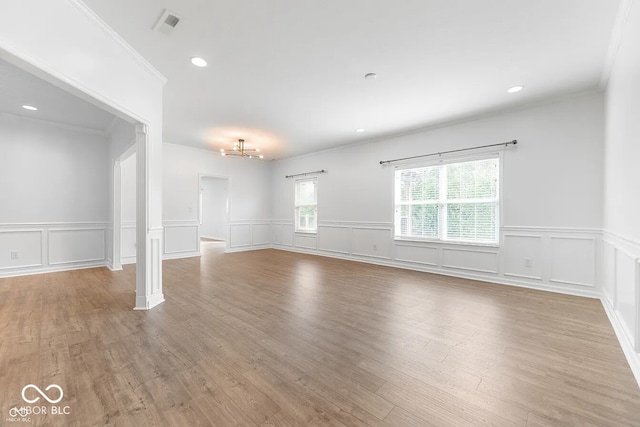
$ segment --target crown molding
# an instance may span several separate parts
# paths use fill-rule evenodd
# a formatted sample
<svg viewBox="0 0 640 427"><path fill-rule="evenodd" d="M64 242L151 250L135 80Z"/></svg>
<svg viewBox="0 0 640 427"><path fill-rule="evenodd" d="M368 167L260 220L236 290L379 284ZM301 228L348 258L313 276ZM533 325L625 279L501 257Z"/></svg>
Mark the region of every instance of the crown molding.
<svg viewBox="0 0 640 427"><path fill-rule="evenodd" d="M138 52L115 31L90 8L85 3L80 0L66 0L72 5L89 17L110 37L116 41L130 53L135 59L138 62L142 65L154 76L161 81L163 85L167 83L167 78L163 75Z"/></svg>

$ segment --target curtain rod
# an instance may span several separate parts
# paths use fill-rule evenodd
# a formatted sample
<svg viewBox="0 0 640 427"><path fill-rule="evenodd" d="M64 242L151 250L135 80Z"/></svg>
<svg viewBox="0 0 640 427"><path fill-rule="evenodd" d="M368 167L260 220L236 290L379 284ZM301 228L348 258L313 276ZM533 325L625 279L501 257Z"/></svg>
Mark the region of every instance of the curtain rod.
<svg viewBox="0 0 640 427"><path fill-rule="evenodd" d="M312 174L317 174L326 173L327 171L323 169L321 170L303 173L288 175L285 176L285 178L290 178L300 176L304 176Z"/></svg>
<svg viewBox="0 0 640 427"><path fill-rule="evenodd" d="M432 156L459 152L471 150L491 147L500 146L517 145L518 141L514 139L514 140L502 143L473 147L447 151L414 156L389 160L382 161L378 162L382 165L383 164L412 159Z"/></svg>

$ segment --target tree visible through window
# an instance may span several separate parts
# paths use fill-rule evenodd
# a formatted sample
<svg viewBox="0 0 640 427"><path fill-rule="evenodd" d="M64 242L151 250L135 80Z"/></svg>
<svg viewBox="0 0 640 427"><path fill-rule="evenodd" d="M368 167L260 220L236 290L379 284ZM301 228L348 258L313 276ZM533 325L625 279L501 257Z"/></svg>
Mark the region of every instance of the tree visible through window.
<svg viewBox="0 0 640 427"><path fill-rule="evenodd" d="M295 215L296 231L303 232L316 232L317 228L317 180L315 179L299 180L295 182Z"/></svg>
<svg viewBox="0 0 640 427"><path fill-rule="evenodd" d="M498 231L499 193L498 188L499 178L498 157L486 159L408 169L400 169L395 171L395 236L401 238L419 238L482 243L497 243Z"/></svg>

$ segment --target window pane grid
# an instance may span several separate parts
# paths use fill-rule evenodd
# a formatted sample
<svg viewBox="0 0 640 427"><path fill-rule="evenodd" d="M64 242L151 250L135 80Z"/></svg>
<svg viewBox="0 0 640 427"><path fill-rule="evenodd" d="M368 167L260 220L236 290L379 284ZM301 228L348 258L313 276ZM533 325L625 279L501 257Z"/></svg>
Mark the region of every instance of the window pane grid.
<svg viewBox="0 0 640 427"><path fill-rule="evenodd" d="M317 232L317 182L314 178L308 180L304 180L296 181L295 186L295 227L296 231L309 232Z"/></svg>
<svg viewBox="0 0 640 427"><path fill-rule="evenodd" d="M396 170L395 233L396 237L408 237L484 243L497 243L499 201L498 196L498 157L483 160L471 161L419 168Z"/></svg>

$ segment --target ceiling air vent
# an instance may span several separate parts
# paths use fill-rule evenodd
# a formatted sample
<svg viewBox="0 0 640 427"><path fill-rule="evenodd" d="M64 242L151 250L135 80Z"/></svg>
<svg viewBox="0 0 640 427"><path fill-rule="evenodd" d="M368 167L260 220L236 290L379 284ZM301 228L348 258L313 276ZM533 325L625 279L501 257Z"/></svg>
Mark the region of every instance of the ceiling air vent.
<svg viewBox="0 0 640 427"><path fill-rule="evenodd" d="M153 29L162 33L167 34L171 34L180 21L181 18L174 13L165 8L162 14L154 26Z"/></svg>

